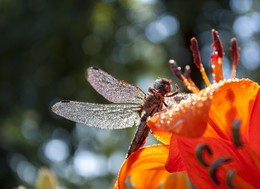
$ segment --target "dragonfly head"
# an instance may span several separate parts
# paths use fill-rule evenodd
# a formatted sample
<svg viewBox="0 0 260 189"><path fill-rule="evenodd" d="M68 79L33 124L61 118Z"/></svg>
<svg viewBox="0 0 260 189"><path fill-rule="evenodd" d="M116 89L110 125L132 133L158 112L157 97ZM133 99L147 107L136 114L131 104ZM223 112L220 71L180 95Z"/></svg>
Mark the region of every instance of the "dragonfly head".
<svg viewBox="0 0 260 189"><path fill-rule="evenodd" d="M162 78L158 79L154 82L153 87L155 89L163 96L168 93L172 92L173 88L172 90L172 81L165 78Z"/></svg>

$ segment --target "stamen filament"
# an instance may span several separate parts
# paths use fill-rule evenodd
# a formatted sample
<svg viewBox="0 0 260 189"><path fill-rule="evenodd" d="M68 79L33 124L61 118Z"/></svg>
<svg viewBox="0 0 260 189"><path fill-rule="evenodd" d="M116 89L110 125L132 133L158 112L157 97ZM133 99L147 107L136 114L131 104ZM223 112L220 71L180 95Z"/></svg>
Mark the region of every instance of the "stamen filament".
<svg viewBox="0 0 260 189"><path fill-rule="evenodd" d="M204 81L207 87L208 86L210 85L210 82L204 69L203 67L202 69L200 69L201 74Z"/></svg>
<svg viewBox="0 0 260 189"><path fill-rule="evenodd" d="M194 64L195 64L200 71L202 75L202 77L207 87L208 86L210 85L210 82L208 78L202 63L201 59L200 52L199 48L198 43L195 37L193 37L192 39L191 37L190 43L191 41L190 50L192 51Z"/></svg>

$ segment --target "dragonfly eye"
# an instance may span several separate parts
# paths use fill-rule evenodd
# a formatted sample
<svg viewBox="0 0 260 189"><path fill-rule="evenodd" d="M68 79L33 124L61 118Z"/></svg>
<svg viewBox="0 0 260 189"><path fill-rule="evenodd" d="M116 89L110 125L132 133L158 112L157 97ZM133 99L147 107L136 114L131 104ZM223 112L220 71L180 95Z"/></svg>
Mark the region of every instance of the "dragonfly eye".
<svg viewBox="0 0 260 189"><path fill-rule="evenodd" d="M154 84L153 86L158 92L159 93L163 95L165 95L167 93L172 92L172 84L171 80L170 80L163 78L159 78L161 79L157 79Z"/></svg>

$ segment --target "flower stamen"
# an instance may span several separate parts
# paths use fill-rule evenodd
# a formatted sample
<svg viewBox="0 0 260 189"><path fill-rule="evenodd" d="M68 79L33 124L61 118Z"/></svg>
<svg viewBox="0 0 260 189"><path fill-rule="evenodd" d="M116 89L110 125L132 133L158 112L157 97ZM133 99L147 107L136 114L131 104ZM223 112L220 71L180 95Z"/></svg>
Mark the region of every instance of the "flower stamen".
<svg viewBox="0 0 260 189"><path fill-rule="evenodd" d="M232 138L234 145L238 148L242 147L243 145L242 141L241 140L240 132L241 120L235 119L237 120L234 120L232 127Z"/></svg>
<svg viewBox="0 0 260 189"><path fill-rule="evenodd" d="M200 144L196 147L195 154L195 155L198 161L201 165L205 167L209 167L210 165L211 164L207 163L203 157L203 153L206 152L207 152L208 155L212 156L213 154L210 148L207 144Z"/></svg>
<svg viewBox="0 0 260 189"><path fill-rule="evenodd" d="M191 79L190 77L186 78L185 75L184 76L181 69L173 59L170 59L169 62L171 72L175 75L176 75L177 78L181 80L188 89L194 93L201 91L198 88ZM186 74L189 76L189 71L187 69Z"/></svg>
<svg viewBox="0 0 260 189"><path fill-rule="evenodd" d="M191 85L191 86L196 87L198 87L196 85L191 78L190 74L191 76L191 69L189 65L187 65L185 66L184 75Z"/></svg>
<svg viewBox="0 0 260 189"><path fill-rule="evenodd" d="M210 82L208 78L202 63L201 59L200 52L199 48L198 43L195 37L193 37L192 39L191 37L190 43L191 41L190 50L192 51L194 64L195 64L200 71L202 75L202 77L207 87L208 86L210 85Z"/></svg>
<svg viewBox="0 0 260 189"><path fill-rule="evenodd" d="M212 75L215 82L219 82L219 81L224 79L223 74L222 67L222 63L224 54L224 50L222 44L222 43L219 36L217 31L213 29L212 32L213 41L212 46L213 48L213 52L211 56L211 63Z"/></svg>
<svg viewBox="0 0 260 189"><path fill-rule="evenodd" d="M237 40L236 38L232 38L231 41L229 49L231 53L232 69L231 74L231 78L235 78L236 76L236 69L240 56L239 51L240 49L238 45Z"/></svg>
<svg viewBox="0 0 260 189"><path fill-rule="evenodd" d="M232 158L228 157L224 158L220 158L214 161L210 166L209 171L209 175L212 180L216 185L220 185L221 184L219 179L217 175L217 171L219 167L220 168L221 165L225 163L230 163L228 162L232 161Z"/></svg>

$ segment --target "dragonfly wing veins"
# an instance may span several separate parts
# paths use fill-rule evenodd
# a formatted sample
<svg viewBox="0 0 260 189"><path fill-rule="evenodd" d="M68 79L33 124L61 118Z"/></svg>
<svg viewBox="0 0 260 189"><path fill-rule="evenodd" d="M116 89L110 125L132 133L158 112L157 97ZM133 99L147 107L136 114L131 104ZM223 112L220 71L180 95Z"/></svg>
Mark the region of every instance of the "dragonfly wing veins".
<svg viewBox="0 0 260 189"><path fill-rule="evenodd" d="M95 67L91 67L87 69L86 73L86 77L89 82L96 91L108 100L114 103L132 103L141 105L144 103L145 95L143 91L137 87L126 82L117 80L117 79L105 72L98 68Z"/></svg>
<svg viewBox="0 0 260 189"><path fill-rule="evenodd" d="M136 104L103 104L89 103L74 101L62 101L57 103L52 107L52 111L57 114L63 117L72 121L82 123L87 125L87 126L100 128L105 129L119 129L131 127L134 125L140 125L140 116L141 106Z"/></svg>

